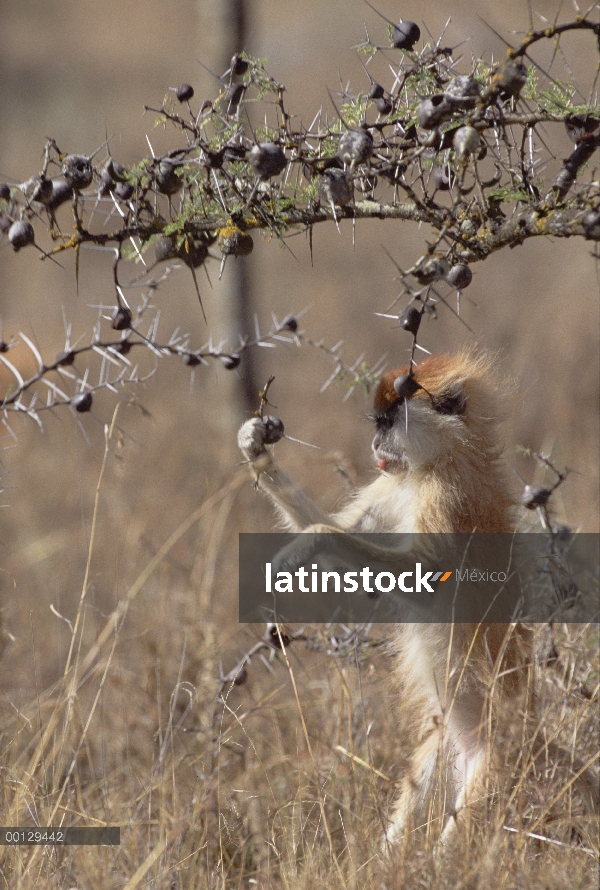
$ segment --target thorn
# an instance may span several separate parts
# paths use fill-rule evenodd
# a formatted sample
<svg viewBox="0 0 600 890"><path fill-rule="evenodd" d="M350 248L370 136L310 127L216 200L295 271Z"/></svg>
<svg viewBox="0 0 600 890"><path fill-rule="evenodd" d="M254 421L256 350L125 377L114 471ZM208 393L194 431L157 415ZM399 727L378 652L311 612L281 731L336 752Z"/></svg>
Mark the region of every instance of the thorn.
<svg viewBox="0 0 600 890"><path fill-rule="evenodd" d="M194 284L200 305L205 323L207 324L207 320L203 305L195 272L195 269L190 265L190 269L194 283Z"/></svg>
<svg viewBox="0 0 600 890"><path fill-rule="evenodd" d="M339 225L335 207L333 200L329 201L331 207L332 213L336 226L338 232L341 236L341 230Z"/></svg>
<svg viewBox="0 0 600 890"><path fill-rule="evenodd" d="M76 295L79 296L79 279L80 257L80 245L78 244L75 248L75 265L76 287Z"/></svg>

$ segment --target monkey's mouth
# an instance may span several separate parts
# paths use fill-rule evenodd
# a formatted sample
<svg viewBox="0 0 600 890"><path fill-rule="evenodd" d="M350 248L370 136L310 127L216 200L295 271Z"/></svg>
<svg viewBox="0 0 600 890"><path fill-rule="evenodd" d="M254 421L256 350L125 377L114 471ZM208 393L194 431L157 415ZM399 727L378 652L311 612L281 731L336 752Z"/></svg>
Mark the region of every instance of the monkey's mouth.
<svg viewBox="0 0 600 890"><path fill-rule="evenodd" d="M384 471L388 473L396 473L400 471L403 466L402 462L395 459L393 460L388 460L380 457L377 461L377 465L380 471Z"/></svg>
<svg viewBox="0 0 600 890"><path fill-rule="evenodd" d="M383 450L375 450L375 457L377 466L380 471L390 473L397 473L406 467L406 457L403 452L400 459L397 454L391 455L386 454Z"/></svg>

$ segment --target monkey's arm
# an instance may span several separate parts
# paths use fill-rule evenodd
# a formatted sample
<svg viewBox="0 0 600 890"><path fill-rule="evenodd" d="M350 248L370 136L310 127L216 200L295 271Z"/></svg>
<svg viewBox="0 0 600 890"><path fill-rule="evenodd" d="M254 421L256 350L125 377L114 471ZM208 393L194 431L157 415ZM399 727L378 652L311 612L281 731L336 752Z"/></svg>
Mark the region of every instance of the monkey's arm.
<svg viewBox="0 0 600 890"><path fill-rule="evenodd" d="M257 487L269 496L288 527L292 531L303 531L314 525L327 526L327 530L333 532L341 530L332 521L330 516L319 508L278 468L266 446L268 431L264 419L256 417L249 420L243 424L238 433L238 444L244 457L249 464Z"/></svg>
<svg viewBox="0 0 600 890"><path fill-rule="evenodd" d="M244 422L238 433L238 444L249 465L257 487L268 495L290 531L306 533L282 549L275 561L280 570L294 569L326 550L351 564L359 555L388 566L398 561L398 550L384 546L379 546L362 535L355 536L347 531L345 526L315 505L293 481L280 470L266 446L277 440L270 437L272 430L269 426L270 419L256 417ZM417 559L423 559L427 550L421 541L423 553L412 550ZM405 545L400 552L405 559Z"/></svg>

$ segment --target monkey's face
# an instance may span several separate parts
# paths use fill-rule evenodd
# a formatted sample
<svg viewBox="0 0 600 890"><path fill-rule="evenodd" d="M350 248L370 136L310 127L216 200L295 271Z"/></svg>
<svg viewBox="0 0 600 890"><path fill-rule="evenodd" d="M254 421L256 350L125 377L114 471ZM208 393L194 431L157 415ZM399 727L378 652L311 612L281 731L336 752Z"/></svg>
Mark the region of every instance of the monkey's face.
<svg viewBox="0 0 600 890"><path fill-rule="evenodd" d="M451 453L465 439L466 427L464 418L465 408L465 398L461 389L437 398L420 390L409 398L398 399L393 405L374 415L376 430L372 446L379 469L395 474L405 468L411 469L428 464Z"/></svg>
<svg viewBox="0 0 600 890"><path fill-rule="evenodd" d="M465 380L445 357L436 357L426 361L412 373L408 368L388 372L382 379L375 396L375 410L372 416L376 429L372 447L379 468L392 474L433 464L438 460L448 457L466 445L469 437Z"/></svg>

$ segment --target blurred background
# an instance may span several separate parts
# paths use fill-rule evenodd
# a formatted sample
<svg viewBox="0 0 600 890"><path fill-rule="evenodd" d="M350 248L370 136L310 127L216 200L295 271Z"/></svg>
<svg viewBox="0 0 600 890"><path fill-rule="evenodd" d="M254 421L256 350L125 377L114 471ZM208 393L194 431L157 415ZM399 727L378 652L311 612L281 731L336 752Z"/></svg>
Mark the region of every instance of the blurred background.
<svg viewBox="0 0 600 890"><path fill-rule="evenodd" d="M144 104L159 108L168 88L190 81L197 101L215 94L219 84L204 67L218 67L222 23L214 3L147 0L142 4L65 0L20 4L0 1L0 179L16 184L39 170L46 137L53 137L63 151L93 153L109 134L112 157L128 165L148 155L147 133L157 151L177 136L157 130ZM460 310L472 333L441 307L438 320L426 319L421 343L432 351L451 351L468 342L495 353L503 372L515 382L515 392L505 432L507 458L527 482L554 481L514 451L517 445L551 454L557 466L574 469L554 500L558 519L588 531L598 531L598 267L589 241L540 238L474 266L474 281ZM49 607L72 619L81 588L90 542L92 511L104 448L104 425L111 422L117 398L106 391L95 400L93 412L76 419L68 407L46 415L43 435L28 418L10 417L15 440L7 436L1 456L0 570L6 645L4 668L12 703L30 700L33 689L55 678L64 664L68 628ZM245 373L225 370L218 362L191 372L180 361L163 359L152 379L122 397L102 486L92 554L86 628L92 636L144 565L187 516L241 470L229 415L227 375ZM404 268L420 256L428 233L403 222L358 222L354 242L351 221L342 221L339 235L333 225L316 227L312 260L304 234L288 241L294 255L270 238L257 236L253 254L246 267L259 324L306 309L301 327L330 347L343 339L344 358L350 365L361 355L372 364L385 354L390 365L406 361L411 337L374 312L385 312L400 290L388 252ZM309 347L284 346L256 351L258 382L276 375L269 395L289 434L319 446L320 452L289 441L278 446L279 459L326 506L338 505L346 492L333 464L344 460L353 479L363 482L371 478L369 397L357 391L345 401L346 388L335 383L319 393L334 368L326 355ZM374 40L386 43L385 23L361 0L293 3L248 0L247 51L268 60L267 70L287 87L287 105L308 123L343 85L364 90L368 83L353 47L365 39L364 22ZM0 334L6 341L24 331L49 361L64 347L66 324L72 326L71 342L89 337L101 306L112 306L111 254L92 249L82 251L77 291L73 256L62 256L63 269L25 250L15 255L4 241L0 249ZM246 482L202 528L195 527L169 552L169 579L162 579L162 611L144 614L160 637L160 624L172 604L185 621L204 621L209 606L235 640L237 531L271 530L272 513ZM492 28L510 40L529 24L526 2L378 0L377 7L388 19L411 18L436 38L450 17L443 43L461 46L466 71L472 55L498 59L506 49ZM208 337L188 270L180 269L155 293L163 340L178 326L198 348ZM593 40L575 33L560 43L582 93L587 96L595 69ZM235 264L230 260L220 284L217 262L210 264L212 288L199 276L209 331L215 342L227 337L218 310ZM546 130L559 160L572 150L561 124ZM535 0L534 10L552 21L560 5L554 0ZM28 352L10 352L24 374L33 369ZM176 594L178 577L187 592L184 606ZM217 552L207 570L206 553Z"/></svg>

